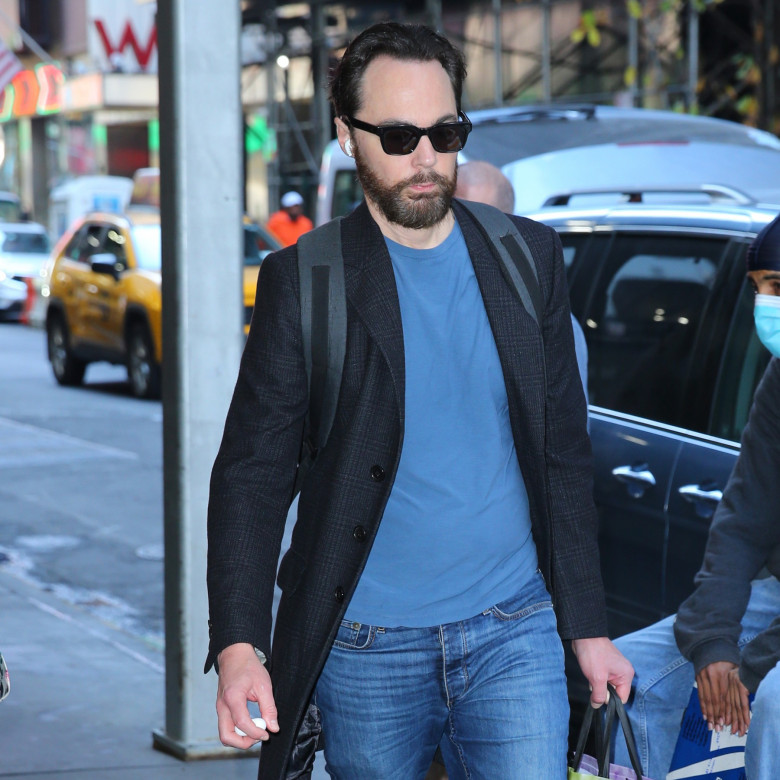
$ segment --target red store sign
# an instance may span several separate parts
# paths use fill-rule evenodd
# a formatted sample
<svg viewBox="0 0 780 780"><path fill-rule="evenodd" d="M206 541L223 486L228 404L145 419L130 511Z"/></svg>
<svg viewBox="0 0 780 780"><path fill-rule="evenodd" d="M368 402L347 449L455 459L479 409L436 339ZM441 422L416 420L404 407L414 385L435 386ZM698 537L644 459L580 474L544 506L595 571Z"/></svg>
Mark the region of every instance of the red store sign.
<svg viewBox="0 0 780 780"><path fill-rule="evenodd" d="M20 71L0 94L0 123L23 117L46 115L59 112L62 107L61 91L65 80L63 72L55 65L48 63L41 63L33 68Z"/></svg>

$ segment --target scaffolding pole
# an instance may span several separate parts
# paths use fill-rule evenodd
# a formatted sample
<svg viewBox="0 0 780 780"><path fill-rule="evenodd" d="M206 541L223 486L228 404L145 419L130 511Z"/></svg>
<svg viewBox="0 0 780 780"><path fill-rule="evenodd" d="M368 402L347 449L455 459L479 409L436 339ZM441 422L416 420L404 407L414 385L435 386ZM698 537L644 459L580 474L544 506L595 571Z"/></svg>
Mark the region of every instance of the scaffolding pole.
<svg viewBox="0 0 780 780"><path fill-rule="evenodd" d="M502 40L503 36L502 21L502 5L501 0L492 0L493 21L494 31L494 103L497 107L503 105L503 79L502 56Z"/></svg>
<svg viewBox="0 0 780 780"><path fill-rule="evenodd" d="M543 0L542 7L542 20L543 24L542 43L542 75L543 97L544 102L548 103L552 102L552 39L551 0Z"/></svg>
<svg viewBox="0 0 780 780"><path fill-rule="evenodd" d="M688 112L695 112L698 107L698 73L699 61L698 57L699 49L699 14L695 7L694 3L689 1L688 10L688 68L687 91L687 108Z"/></svg>

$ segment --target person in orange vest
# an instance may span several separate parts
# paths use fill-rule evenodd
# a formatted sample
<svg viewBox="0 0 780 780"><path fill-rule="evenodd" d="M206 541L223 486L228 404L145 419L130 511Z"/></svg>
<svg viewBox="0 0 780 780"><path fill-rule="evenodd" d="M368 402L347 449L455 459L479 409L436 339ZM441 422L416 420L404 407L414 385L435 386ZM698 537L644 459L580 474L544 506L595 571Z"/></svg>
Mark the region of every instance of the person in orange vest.
<svg viewBox="0 0 780 780"><path fill-rule="evenodd" d="M267 223L267 229L276 236L285 247L294 244L302 234L312 230L313 224L311 220L303 214L303 197L297 192L291 191L284 194L281 199L281 209L271 215Z"/></svg>

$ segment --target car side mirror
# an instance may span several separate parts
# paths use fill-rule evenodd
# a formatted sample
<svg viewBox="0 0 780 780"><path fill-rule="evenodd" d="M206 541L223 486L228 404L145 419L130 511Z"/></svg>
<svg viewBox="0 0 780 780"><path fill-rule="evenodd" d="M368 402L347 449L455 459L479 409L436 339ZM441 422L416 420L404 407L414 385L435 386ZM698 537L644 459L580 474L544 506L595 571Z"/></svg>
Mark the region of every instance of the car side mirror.
<svg viewBox="0 0 780 780"><path fill-rule="evenodd" d="M97 273L110 275L118 279L120 272L124 270L124 265L118 261L116 255L109 253L98 253L90 257L90 265L93 272Z"/></svg>

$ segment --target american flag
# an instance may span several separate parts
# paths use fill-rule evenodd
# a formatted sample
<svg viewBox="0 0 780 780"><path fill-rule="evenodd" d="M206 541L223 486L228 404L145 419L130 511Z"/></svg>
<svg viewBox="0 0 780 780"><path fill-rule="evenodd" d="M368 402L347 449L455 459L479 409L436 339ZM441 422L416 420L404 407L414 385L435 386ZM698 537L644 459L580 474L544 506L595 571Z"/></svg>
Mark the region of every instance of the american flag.
<svg viewBox="0 0 780 780"><path fill-rule="evenodd" d="M22 63L8 47L0 39L0 93L9 84L17 73L23 69Z"/></svg>

